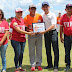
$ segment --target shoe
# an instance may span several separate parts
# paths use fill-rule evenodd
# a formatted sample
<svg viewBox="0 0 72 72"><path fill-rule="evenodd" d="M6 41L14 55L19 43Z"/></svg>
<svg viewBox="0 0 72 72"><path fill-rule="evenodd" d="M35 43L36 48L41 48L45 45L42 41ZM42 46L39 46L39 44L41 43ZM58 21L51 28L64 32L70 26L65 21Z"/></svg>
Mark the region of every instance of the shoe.
<svg viewBox="0 0 72 72"><path fill-rule="evenodd" d="M2 72L6 72L6 70L2 70Z"/></svg>
<svg viewBox="0 0 72 72"><path fill-rule="evenodd" d="M67 67L63 70L65 71L69 71L70 70L70 66L65 66Z"/></svg>
<svg viewBox="0 0 72 72"><path fill-rule="evenodd" d="M42 67L41 66L37 66L38 70L41 71L42 69Z"/></svg>
<svg viewBox="0 0 72 72"><path fill-rule="evenodd" d="M54 69L58 69L58 66L55 66Z"/></svg>
<svg viewBox="0 0 72 72"><path fill-rule="evenodd" d="M53 68L53 65L49 66L48 66L43 69L46 69Z"/></svg>
<svg viewBox="0 0 72 72"><path fill-rule="evenodd" d="M36 69L38 69L36 65L35 68Z"/></svg>
<svg viewBox="0 0 72 72"><path fill-rule="evenodd" d="M15 72L19 72L19 69L15 69Z"/></svg>
<svg viewBox="0 0 72 72"><path fill-rule="evenodd" d="M20 71L25 72L25 70L21 68L19 68Z"/></svg>
<svg viewBox="0 0 72 72"><path fill-rule="evenodd" d="M58 69L54 69L54 72L58 72Z"/></svg>
<svg viewBox="0 0 72 72"><path fill-rule="evenodd" d="M31 71L34 71L35 69L35 67L31 67Z"/></svg>

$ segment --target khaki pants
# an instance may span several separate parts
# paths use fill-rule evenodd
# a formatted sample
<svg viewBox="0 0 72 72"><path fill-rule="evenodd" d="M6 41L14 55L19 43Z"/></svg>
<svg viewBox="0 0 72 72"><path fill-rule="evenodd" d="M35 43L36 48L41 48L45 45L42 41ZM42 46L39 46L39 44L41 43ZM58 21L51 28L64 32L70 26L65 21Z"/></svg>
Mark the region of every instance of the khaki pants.
<svg viewBox="0 0 72 72"><path fill-rule="evenodd" d="M30 36L30 35L28 35L28 45L29 45L29 57L30 57L30 63L31 63L31 65L33 68L34 66L41 66L41 63L42 63L42 35L41 34L38 34L34 36ZM37 50L35 51L35 50ZM35 52L36 52L36 53ZM36 55L35 55L36 54Z"/></svg>

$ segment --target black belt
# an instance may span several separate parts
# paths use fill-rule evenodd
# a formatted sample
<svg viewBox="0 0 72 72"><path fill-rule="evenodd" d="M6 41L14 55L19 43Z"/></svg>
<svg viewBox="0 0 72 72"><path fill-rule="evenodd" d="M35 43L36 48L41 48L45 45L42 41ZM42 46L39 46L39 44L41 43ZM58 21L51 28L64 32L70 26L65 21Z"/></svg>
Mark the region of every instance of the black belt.
<svg viewBox="0 0 72 72"><path fill-rule="evenodd" d="M50 31L56 31L56 29L52 30Z"/></svg>
<svg viewBox="0 0 72 72"><path fill-rule="evenodd" d="M56 31L56 29L54 30L52 30L47 33L51 32Z"/></svg>

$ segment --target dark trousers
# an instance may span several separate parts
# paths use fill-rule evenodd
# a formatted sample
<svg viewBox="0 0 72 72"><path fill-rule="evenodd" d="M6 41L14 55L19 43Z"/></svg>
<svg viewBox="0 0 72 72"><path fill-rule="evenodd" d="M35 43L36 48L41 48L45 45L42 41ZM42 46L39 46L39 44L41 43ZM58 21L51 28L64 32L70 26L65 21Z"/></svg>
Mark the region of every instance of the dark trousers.
<svg viewBox="0 0 72 72"><path fill-rule="evenodd" d="M71 63L70 57L71 45L72 41L72 37L64 35L64 41L65 53L65 60L66 66L69 65L70 67L70 61Z"/></svg>
<svg viewBox="0 0 72 72"><path fill-rule="evenodd" d="M57 31L56 30L52 30L50 31L46 33L45 32L44 38L45 36L45 42L46 52L47 58L48 66L51 66L52 65L52 61L51 48L51 42L52 44L52 45L54 53L54 67L57 67L58 68L59 57L59 53L58 42Z"/></svg>
<svg viewBox="0 0 72 72"><path fill-rule="evenodd" d="M21 67L23 58L23 54L25 46L25 42L20 42L13 40L11 40L11 44L14 49L15 55L14 59L15 65L16 68ZM19 66L18 64L19 62Z"/></svg>

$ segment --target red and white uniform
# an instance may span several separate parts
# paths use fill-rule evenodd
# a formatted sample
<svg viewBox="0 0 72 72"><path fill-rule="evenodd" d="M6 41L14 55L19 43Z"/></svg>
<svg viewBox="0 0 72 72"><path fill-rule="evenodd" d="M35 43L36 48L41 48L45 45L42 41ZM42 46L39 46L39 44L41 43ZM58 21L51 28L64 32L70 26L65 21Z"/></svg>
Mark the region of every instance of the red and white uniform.
<svg viewBox="0 0 72 72"><path fill-rule="evenodd" d="M21 17L21 21L17 20L19 19L14 18L11 23L10 25L10 29L11 27L13 29L12 33L12 37L11 40L13 40L21 42L25 42L26 38L25 40L25 34L20 33L15 30L14 28L17 27L21 27L19 28L25 31L25 26L24 21Z"/></svg>
<svg viewBox="0 0 72 72"><path fill-rule="evenodd" d="M1 24L0 22L0 41L1 41L5 33L5 30L9 30L9 26L7 21L3 20ZM3 43L3 45L7 44L8 42L7 37L6 39Z"/></svg>
<svg viewBox="0 0 72 72"><path fill-rule="evenodd" d="M62 25L64 29L64 34L68 36L72 35L72 15L69 19L68 17L65 13L61 18L60 23L60 25Z"/></svg>

